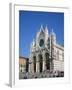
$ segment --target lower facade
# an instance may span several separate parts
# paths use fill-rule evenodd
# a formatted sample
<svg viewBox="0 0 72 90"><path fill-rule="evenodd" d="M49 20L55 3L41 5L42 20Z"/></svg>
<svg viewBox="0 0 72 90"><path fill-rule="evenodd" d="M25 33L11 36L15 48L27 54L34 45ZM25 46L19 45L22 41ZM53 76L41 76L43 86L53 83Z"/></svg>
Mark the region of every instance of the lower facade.
<svg viewBox="0 0 72 90"><path fill-rule="evenodd" d="M44 59L44 61L39 60L42 62L36 61L38 62L30 62L26 61L29 59L23 59L24 63L25 61L26 63L25 62L23 66L24 66L24 70L22 66L23 71L19 71L19 79L26 79L39 78L47 78L60 77L64 77L64 62L63 61L53 60L54 61L50 62L52 60L49 60L48 64L47 61L46 63ZM21 60L21 59L22 58L18 59ZM34 61L34 60L33 59L33 61ZM21 67L20 66L20 68L21 68Z"/></svg>

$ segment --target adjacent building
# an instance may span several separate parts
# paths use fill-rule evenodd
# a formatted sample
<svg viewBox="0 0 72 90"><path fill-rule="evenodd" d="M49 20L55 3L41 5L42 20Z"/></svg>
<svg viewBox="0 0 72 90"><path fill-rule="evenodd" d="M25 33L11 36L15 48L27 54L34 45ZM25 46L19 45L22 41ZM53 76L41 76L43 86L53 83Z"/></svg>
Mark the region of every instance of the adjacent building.
<svg viewBox="0 0 72 90"><path fill-rule="evenodd" d="M24 78L24 74L28 72L29 62L28 64L29 60L29 59L25 57L19 57L19 78L22 79Z"/></svg>

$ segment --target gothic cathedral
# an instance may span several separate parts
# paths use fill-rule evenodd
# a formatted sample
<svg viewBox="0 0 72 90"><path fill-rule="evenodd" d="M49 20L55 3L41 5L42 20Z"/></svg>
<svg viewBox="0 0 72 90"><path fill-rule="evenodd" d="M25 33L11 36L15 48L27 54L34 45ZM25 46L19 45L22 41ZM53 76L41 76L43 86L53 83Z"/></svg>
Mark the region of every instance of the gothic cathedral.
<svg viewBox="0 0 72 90"><path fill-rule="evenodd" d="M39 74L43 73L41 74L46 73L49 72L47 73L58 74L60 72L62 72L64 75L64 48L63 46L58 44L57 42L56 35L53 31L53 29L50 34L49 34L48 30L49 31L47 26L44 27L41 25L40 29L37 33L35 40L34 38L33 40L30 47L30 51L29 62L29 73L33 75L36 75L36 73L38 78L38 74Z"/></svg>

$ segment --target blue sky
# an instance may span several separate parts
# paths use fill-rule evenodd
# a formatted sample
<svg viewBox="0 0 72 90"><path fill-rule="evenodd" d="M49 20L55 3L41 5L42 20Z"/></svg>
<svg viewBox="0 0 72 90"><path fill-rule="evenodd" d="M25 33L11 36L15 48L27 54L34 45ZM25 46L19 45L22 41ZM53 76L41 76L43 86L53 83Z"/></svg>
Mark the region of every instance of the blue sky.
<svg viewBox="0 0 72 90"><path fill-rule="evenodd" d="M53 27L53 30L56 34L57 39L57 43L61 44L62 46L64 43L64 13L54 12L44 12L30 11L19 11L19 56L28 57L29 57L30 45L34 37L35 39L36 35L40 28L41 24L42 24L45 28L46 24L49 30L48 32L50 33L52 30Z"/></svg>

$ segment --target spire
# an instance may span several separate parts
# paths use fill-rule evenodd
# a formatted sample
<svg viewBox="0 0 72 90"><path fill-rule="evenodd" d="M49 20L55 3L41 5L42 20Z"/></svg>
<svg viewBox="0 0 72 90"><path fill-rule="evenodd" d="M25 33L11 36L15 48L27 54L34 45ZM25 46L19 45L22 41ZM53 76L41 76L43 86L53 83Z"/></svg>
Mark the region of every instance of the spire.
<svg viewBox="0 0 72 90"><path fill-rule="evenodd" d="M31 44L31 48L33 48L35 45L35 40L34 38Z"/></svg>
<svg viewBox="0 0 72 90"><path fill-rule="evenodd" d="M52 29L51 35L55 36L55 34L53 28Z"/></svg>
<svg viewBox="0 0 72 90"><path fill-rule="evenodd" d="M52 29L52 34L53 32L53 27Z"/></svg>
<svg viewBox="0 0 72 90"><path fill-rule="evenodd" d="M36 40L36 42L38 42L39 36L42 34L44 34L44 29L42 24L41 23L40 29L37 33Z"/></svg>
<svg viewBox="0 0 72 90"><path fill-rule="evenodd" d="M40 32L41 31L45 30L43 29L43 25L41 24Z"/></svg>
<svg viewBox="0 0 72 90"><path fill-rule="evenodd" d="M55 42L56 44L56 35L53 30L53 29L52 27L51 38L54 44Z"/></svg>
<svg viewBox="0 0 72 90"><path fill-rule="evenodd" d="M36 43L34 38L30 46L30 52L35 51L35 47Z"/></svg>
<svg viewBox="0 0 72 90"><path fill-rule="evenodd" d="M49 38L48 33L48 29L46 24L45 31L45 46L47 49L48 41L48 36Z"/></svg>
<svg viewBox="0 0 72 90"><path fill-rule="evenodd" d="M45 30L45 34L48 38L48 28L46 24Z"/></svg>
<svg viewBox="0 0 72 90"><path fill-rule="evenodd" d="M44 34L44 29L42 23L41 25L39 33L38 31L38 37L40 34Z"/></svg>
<svg viewBox="0 0 72 90"><path fill-rule="evenodd" d="M34 48L35 44L35 39L33 39L32 45Z"/></svg>

